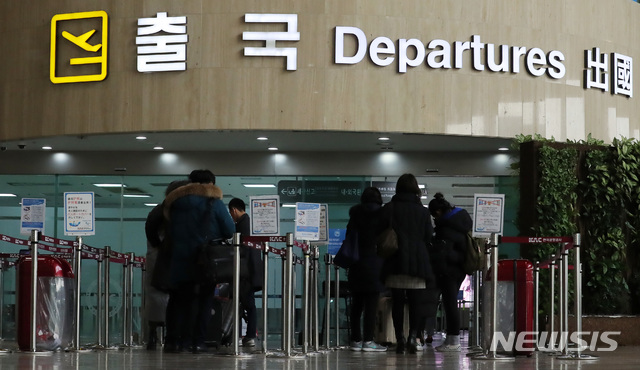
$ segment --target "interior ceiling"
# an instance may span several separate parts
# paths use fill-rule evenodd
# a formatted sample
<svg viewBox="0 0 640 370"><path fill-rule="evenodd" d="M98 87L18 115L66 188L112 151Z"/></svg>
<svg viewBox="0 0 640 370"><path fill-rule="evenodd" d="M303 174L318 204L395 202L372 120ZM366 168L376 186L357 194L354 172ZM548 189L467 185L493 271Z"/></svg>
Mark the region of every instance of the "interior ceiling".
<svg viewBox="0 0 640 370"><path fill-rule="evenodd" d="M355 152L397 151L450 152L496 152L501 147L510 147L511 139L499 138L391 133L391 134L347 132L258 131L200 131L196 132L141 133L148 140L136 140L136 133L85 136L65 136L6 142L0 142L0 146L10 151L29 150L42 150L42 146L50 146L56 151L152 151L154 146L160 145L167 151L266 151L269 146L277 146L279 151L294 152L312 151ZM141 207L145 203L157 203L163 199L166 185L176 178L167 176L158 176L151 178L144 176L59 176L56 190L54 176L42 175L21 176L17 175L2 175L0 179L0 193L7 192L15 194L14 198L0 198L0 206L17 206L22 197L47 198L47 205L62 204L61 194L66 191L95 191L97 207ZM269 183L277 185L277 181L295 179L288 177L227 177L220 179L219 184L225 193L225 202L232 197L247 199L250 195L275 194L278 189L249 189L244 187L243 183ZM473 183L487 180L472 177L453 179L449 178L421 180L427 186L429 195L439 191L458 198L456 202L462 206L474 191L492 193L494 189L469 189L454 186L454 182ZM126 186L124 193L133 194L149 194L148 198L121 198L120 188L100 188L93 184L97 182L121 183L123 179ZM267 136L269 141L257 141L258 136ZM382 142L377 139L383 136L389 137L390 141ZM25 145L22 150L17 145Z"/></svg>
<svg viewBox="0 0 640 370"><path fill-rule="evenodd" d="M280 151L344 151L363 152L389 150L396 151L413 151L436 152L448 151L459 152L495 152L500 147L508 147L513 139L505 138L391 133L351 132L270 131L196 131L189 132L135 133L82 136L63 136L0 142L4 150L42 150L42 146L50 146L55 151L150 151L155 146L161 146L166 151L261 151L273 146ZM137 135L145 135L147 140L136 140ZM256 140L260 136L269 137L265 142ZM381 136L389 137L389 141L377 140Z"/></svg>

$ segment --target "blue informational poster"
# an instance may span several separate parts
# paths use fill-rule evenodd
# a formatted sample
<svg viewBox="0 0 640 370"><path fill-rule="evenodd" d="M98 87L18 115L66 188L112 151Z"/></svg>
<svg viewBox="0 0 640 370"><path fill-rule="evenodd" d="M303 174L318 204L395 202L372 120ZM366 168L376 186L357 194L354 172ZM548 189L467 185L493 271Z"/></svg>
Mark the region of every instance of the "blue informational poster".
<svg viewBox="0 0 640 370"><path fill-rule="evenodd" d="M346 229L337 228L335 229L329 229L329 236L328 253L332 255L336 254L341 246L346 234Z"/></svg>
<svg viewBox="0 0 640 370"><path fill-rule="evenodd" d="M296 203L295 226L295 238L298 240L304 240L315 241L319 240L320 232L320 211L321 205L317 203L307 203L300 202Z"/></svg>
<svg viewBox="0 0 640 370"><path fill-rule="evenodd" d="M39 198L23 198L21 202L21 216L20 233L26 235L30 234L32 230L37 230L42 233L44 232L45 222L46 200Z"/></svg>

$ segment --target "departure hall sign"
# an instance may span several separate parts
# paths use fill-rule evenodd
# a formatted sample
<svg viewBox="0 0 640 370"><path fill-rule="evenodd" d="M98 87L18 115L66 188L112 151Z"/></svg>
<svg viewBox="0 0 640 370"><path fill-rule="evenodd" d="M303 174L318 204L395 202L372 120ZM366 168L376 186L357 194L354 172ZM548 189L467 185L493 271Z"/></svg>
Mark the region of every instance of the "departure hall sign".
<svg viewBox="0 0 640 370"><path fill-rule="evenodd" d="M546 51L536 47L501 45L482 42L481 35L471 35L469 40L451 42L441 39L433 39L426 43L417 38L402 38L395 40L381 35L369 41L362 29L350 26L336 26L334 34L334 63L338 65L353 65L362 62L368 54L371 63L381 67L386 67L396 62L399 73L407 73L409 69L424 66L433 69L462 69L471 56L471 68L480 72L485 71L517 74L524 70L535 77L547 76L553 79L562 79L566 73L564 53L558 50ZM107 12L101 11L54 15L52 19L51 30L51 53L50 78L53 83L100 81L107 77ZM186 46L188 41L186 16L171 17L165 12L159 12L153 17L138 19L136 43L137 47L137 71L142 72L158 72L183 71L187 69ZM291 43L301 40L297 14L262 14L246 13L244 19L245 23L283 24L285 32L264 32L246 31L242 33L242 42L262 41L264 46L244 46L244 57L285 57L287 71L297 71L297 49ZM601 53L599 47L584 51L584 87L598 89L618 95L633 96L633 62L631 57L617 53ZM94 65L100 67L98 72L72 67ZM346 39L355 40L355 50L346 50ZM91 41L95 33L101 42ZM86 23L92 19L98 19L100 23ZM85 25L73 25L78 21L85 21ZM69 75L59 75L60 69ZM66 53L58 54L66 48Z"/></svg>

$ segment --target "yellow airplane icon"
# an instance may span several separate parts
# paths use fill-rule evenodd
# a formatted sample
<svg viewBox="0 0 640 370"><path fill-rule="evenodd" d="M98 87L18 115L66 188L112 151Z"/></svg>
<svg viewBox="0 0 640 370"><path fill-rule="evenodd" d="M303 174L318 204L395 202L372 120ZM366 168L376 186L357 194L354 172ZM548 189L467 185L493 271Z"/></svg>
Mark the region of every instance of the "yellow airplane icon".
<svg viewBox="0 0 640 370"><path fill-rule="evenodd" d="M92 45L86 41L94 34L96 30L94 29L83 34L79 36L75 36L66 31L63 31L62 34L63 37L79 47L87 51L93 52L97 52L101 48L102 44Z"/></svg>

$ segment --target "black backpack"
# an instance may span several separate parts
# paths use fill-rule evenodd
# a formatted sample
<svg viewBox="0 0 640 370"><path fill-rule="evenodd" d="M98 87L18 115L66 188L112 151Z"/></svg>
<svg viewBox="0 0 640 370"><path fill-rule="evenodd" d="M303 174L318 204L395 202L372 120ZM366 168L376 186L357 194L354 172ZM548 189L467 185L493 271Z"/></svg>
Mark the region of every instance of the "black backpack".
<svg viewBox="0 0 640 370"><path fill-rule="evenodd" d="M465 245L465 257L462 266L463 271L467 274L470 275L477 271L484 269L484 254L479 246L477 242L473 237L471 231L470 231L465 234L466 247Z"/></svg>

